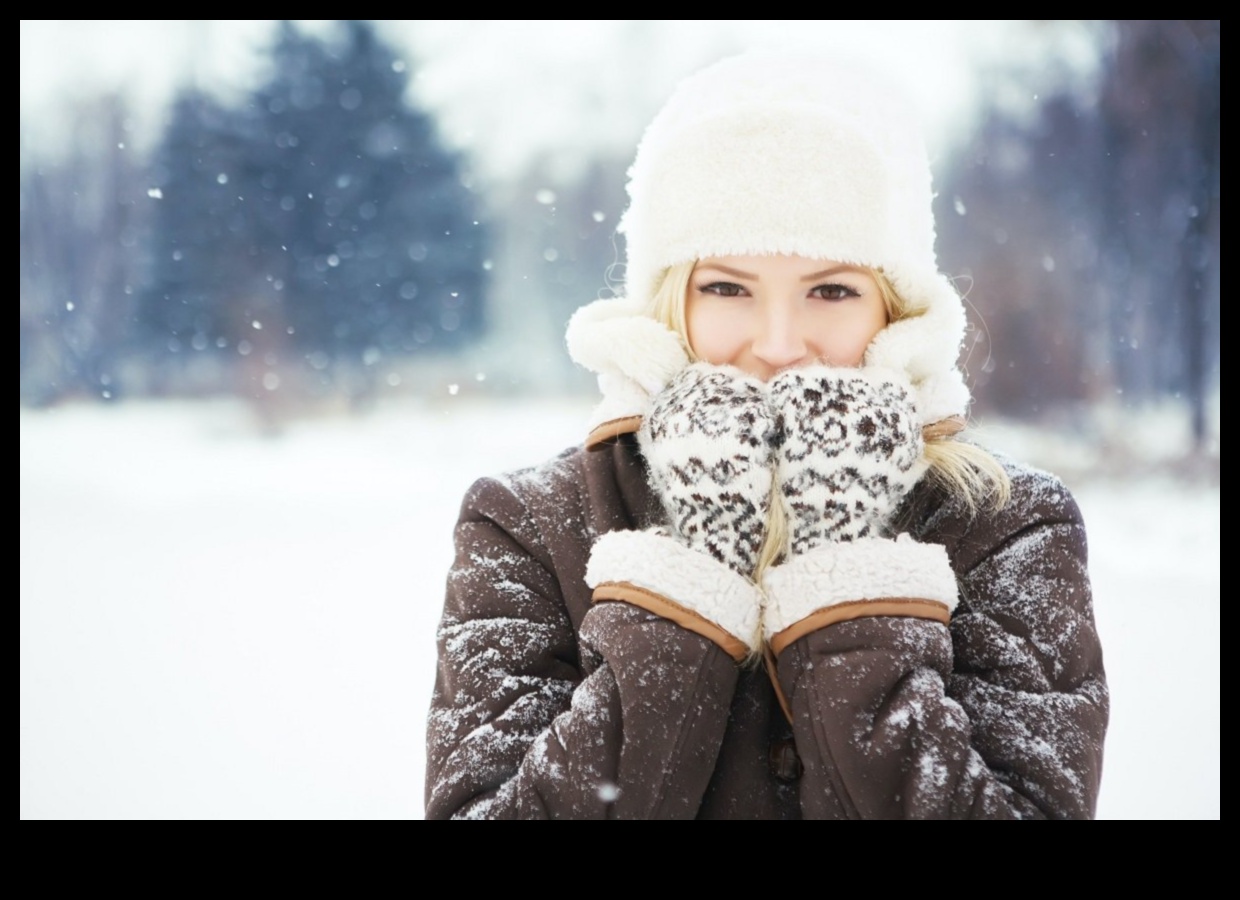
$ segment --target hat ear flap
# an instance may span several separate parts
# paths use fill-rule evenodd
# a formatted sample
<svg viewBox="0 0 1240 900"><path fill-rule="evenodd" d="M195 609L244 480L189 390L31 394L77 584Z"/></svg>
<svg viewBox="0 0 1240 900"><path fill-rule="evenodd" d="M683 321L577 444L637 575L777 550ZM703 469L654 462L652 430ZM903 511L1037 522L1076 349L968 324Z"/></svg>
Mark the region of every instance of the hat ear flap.
<svg viewBox="0 0 1240 900"><path fill-rule="evenodd" d="M923 287L918 296L930 298L922 311L891 323L874 338L865 354L864 365L897 370L904 373L913 386L919 416L923 423L929 424L966 413L971 398L957 363L967 324L962 301L946 278L934 271L913 282ZM894 278L893 285L903 299L906 295Z"/></svg>

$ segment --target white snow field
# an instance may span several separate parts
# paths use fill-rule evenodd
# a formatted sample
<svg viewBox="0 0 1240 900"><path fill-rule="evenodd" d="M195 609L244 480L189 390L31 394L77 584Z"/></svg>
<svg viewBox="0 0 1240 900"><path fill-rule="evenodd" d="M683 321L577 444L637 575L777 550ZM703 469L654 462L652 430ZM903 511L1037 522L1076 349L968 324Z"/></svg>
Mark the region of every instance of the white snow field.
<svg viewBox="0 0 1240 900"><path fill-rule="evenodd" d="M244 408L228 403L94 405L20 414L20 814L22 818L418 818L423 814L424 730L435 659L434 639L457 506L473 478L540 461L580 439L587 408L574 402L480 401L463 394L435 403L388 405L361 417L304 421L273 437L259 435ZM1095 601L1114 701L1099 814L1103 818L1219 818L1219 488L1151 479L1071 482L1088 522Z"/></svg>

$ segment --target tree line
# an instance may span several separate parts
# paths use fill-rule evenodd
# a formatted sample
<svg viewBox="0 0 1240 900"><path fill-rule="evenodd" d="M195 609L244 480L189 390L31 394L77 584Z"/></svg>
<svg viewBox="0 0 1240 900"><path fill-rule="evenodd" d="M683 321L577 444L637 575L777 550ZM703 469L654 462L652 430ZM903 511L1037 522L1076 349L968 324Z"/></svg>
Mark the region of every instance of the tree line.
<svg viewBox="0 0 1240 900"><path fill-rule="evenodd" d="M1117 21L1104 33L1099 77L1088 91L1060 91L1040 99L1033 116L1018 114L999 101L1007 86L997 72L979 128L953 157L939 186L940 257L948 271L962 274L961 284L978 310L968 361L981 407L1032 417L1112 400L1135 404L1173 396L1188 405L1197 442L1205 439L1207 401L1218 383L1220 335L1220 22L1182 21Z"/></svg>
<svg viewBox="0 0 1240 900"><path fill-rule="evenodd" d="M490 185L485 208L462 160L439 140L433 119L405 99L412 66L364 23L349 22L334 37L317 38L283 24L271 46L269 76L238 105L187 88L177 98L154 154L137 154L128 144L127 109L117 96L83 106L70 139L55 158L23 149L20 203L21 398L25 403L49 403L65 397L228 392L259 399L280 395L368 397L399 380L405 363L457 352L483 336L488 362L510 370L512 386L545 390L590 384L571 370L562 346L563 323L575 308L599 295L623 250L615 233L632 142L560 179L539 159L506 183ZM936 169L940 263L968 296L974 327L964 357L979 409L1037 417L1176 397L1188 407L1199 440L1206 434L1206 403L1218 386L1220 263L1220 23L1183 21L1124 21L1098 27L1099 67L1088 86L1064 78L1023 110L1004 98L1028 88L1028 73L999 68L988 73L978 125Z"/></svg>
<svg viewBox="0 0 1240 900"><path fill-rule="evenodd" d="M83 110L67 150L56 160L25 160L21 175L21 393L24 402L43 403L78 395L234 393L258 399L277 391L365 396L396 379L400 360L459 347L483 332L490 234L462 163L438 138L432 118L406 101L409 65L364 22L347 22L338 35L320 38L283 23L270 50L270 76L240 104L228 105L199 90L185 89L176 98L159 146L145 159L127 146L125 104L113 97Z"/></svg>

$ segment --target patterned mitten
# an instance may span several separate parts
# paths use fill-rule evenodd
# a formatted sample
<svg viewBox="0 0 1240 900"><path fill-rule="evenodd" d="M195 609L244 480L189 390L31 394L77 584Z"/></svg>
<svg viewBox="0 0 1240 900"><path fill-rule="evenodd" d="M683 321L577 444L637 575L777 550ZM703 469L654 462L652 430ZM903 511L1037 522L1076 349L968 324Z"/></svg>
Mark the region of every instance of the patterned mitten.
<svg viewBox="0 0 1240 900"><path fill-rule="evenodd" d="M709 555L746 577L753 571L764 536L771 492L775 425L764 383L733 368L696 363L683 370L654 401L638 435L649 469L651 481L666 510L676 537L694 549Z"/></svg>
<svg viewBox="0 0 1240 900"><path fill-rule="evenodd" d="M797 556L825 543L888 536L886 524L908 490L917 482L927 467L921 458L924 446L912 393L902 376L890 370L814 367L785 371L770 382L769 389L782 441L776 460L779 493L789 525L791 555Z"/></svg>

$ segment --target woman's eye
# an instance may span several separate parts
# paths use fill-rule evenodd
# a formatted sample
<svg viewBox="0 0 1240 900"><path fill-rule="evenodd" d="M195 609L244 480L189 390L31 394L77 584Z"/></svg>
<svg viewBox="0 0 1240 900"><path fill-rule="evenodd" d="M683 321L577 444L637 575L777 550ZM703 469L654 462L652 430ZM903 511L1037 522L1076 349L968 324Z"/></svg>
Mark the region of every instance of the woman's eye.
<svg viewBox="0 0 1240 900"><path fill-rule="evenodd" d="M826 300L842 300L860 296L860 293L854 289L844 284L833 283L829 284L818 285L811 290L811 295Z"/></svg>
<svg viewBox="0 0 1240 900"><path fill-rule="evenodd" d="M744 288L738 284L726 282L714 282L702 286L698 289L703 293L709 293L724 297L735 297L742 296L745 292Z"/></svg>

